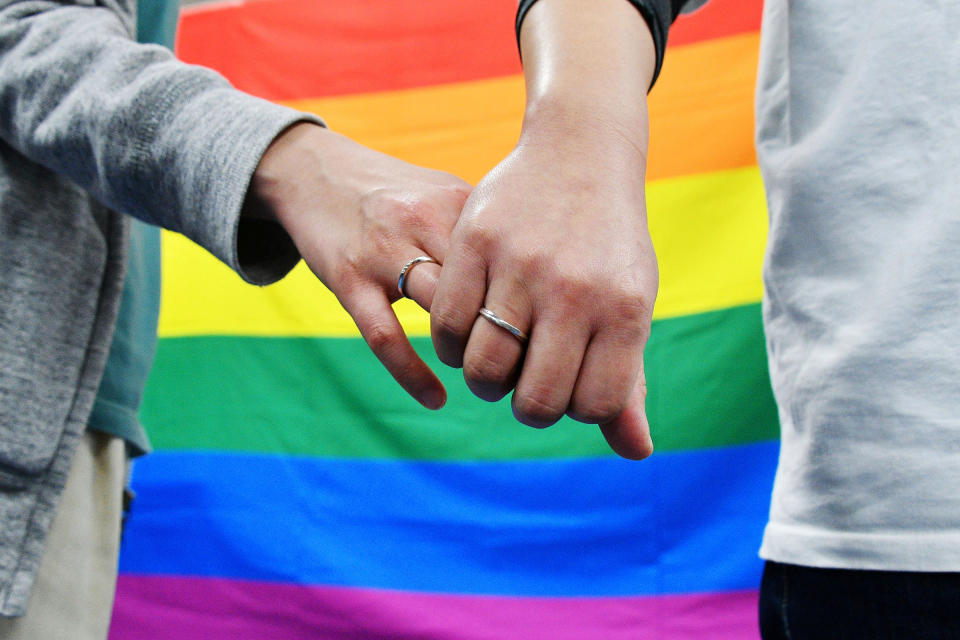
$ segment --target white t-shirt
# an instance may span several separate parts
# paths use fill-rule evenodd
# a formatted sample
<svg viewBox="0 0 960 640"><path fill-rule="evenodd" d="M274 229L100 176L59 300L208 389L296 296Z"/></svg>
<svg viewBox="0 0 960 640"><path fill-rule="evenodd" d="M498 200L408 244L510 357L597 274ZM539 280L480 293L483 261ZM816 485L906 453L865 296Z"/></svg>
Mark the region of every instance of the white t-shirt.
<svg viewBox="0 0 960 640"><path fill-rule="evenodd" d="M765 0L757 98L757 152L766 183L771 220L766 262L764 310L771 374L782 426L782 450L761 555L768 559L807 566L928 571L960 571L960 2L908 3L891 0Z"/></svg>

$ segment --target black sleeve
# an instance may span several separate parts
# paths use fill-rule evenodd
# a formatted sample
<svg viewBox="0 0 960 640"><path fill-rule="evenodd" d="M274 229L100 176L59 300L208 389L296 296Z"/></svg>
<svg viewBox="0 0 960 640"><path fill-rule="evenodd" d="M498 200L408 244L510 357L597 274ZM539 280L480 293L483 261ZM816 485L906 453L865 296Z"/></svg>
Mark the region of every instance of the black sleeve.
<svg viewBox="0 0 960 640"><path fill-rule="evenodd" d="M662 65L669 28L688 0L627 0L638 9L649 26L654 42L656 54L656 64L651 86L652 87L658 76ZM515 26L518 40L522 24L527 12L537 0L520 0Z"/></svg>

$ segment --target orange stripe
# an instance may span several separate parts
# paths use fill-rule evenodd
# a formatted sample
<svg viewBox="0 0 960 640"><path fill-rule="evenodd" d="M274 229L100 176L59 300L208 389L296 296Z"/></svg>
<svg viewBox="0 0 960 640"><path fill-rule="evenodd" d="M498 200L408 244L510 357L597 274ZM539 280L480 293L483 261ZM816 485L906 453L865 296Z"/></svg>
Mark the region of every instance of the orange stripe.
<svg viewBox="0 0 960 640"><path fill-rule="evenodd" d="M516 142L524 109L522 77L517 76L424 88L287 102L293 107L323 115L330 127L364 144L416 164L453 172L474 184L512 149ZM758 44L757 34L746 34L678 48L667 59L662 77L650 98L651 144L647 175L650 180L733 169L757 164L753 147L752 99Z"/></svg>
<svg viewBox="0 0 960 640"><path fill-rule="evenodd" d="M671 49L666 58L661 77L651 94L649 103L651 135L647 174L648 180L750 166L757 163L753 142L753 99L759 44L759 33L749 33Z"/></svg>
<svg viewBox="0 0 960 640"><path fill-rule="evenodd" d="M511 151L518 137L524 109L523 76L516 75L496 79L379 93L288 102L291 107L321 115L331 128L363 144L415 164L451 172L474 184Z"/></svg>

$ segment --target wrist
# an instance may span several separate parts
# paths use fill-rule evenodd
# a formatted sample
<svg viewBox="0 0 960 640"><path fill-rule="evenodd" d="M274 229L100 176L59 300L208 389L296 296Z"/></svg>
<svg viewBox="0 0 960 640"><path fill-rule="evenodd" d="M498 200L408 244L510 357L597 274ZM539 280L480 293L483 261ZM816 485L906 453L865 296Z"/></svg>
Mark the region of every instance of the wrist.
<svg viewBox="0 0 960 640"><path fill-rule="evenodd" d="M596 101L585 99L582 94L567 94L557 92L528 101L519 142L521 146L546 144L553 148L571 148L574 152L595 149L611 158L621 157L639 167L645 167L649 140L647 110L645 99L631 106L601 104Z"/></svg>
<svg viewBox="0 0 960 640"><path fill-rule="evenodd" d="M650 30L641 14L629 3L622 0L542 0L532 7L523 24L520 36L523 55L527 102L523 135L534 139L551 134L565 138L573 136L587 143L608 138L612 145L621 140L638 149L645 160L648 134L646 96L655 65L656 55Z"/></svg>
<svg viewBox="0 0 960 640"><path fill-rule="evenodd" d="M285 211L283 204L292 189L296 189L307 167L312 165L311 157L315 152L317 134L327 131L322 127L310 122L298 122L286 129L277 136L265 151L251 179L242 212L244 218L267 220L284 224L283 218Z"/></svg>

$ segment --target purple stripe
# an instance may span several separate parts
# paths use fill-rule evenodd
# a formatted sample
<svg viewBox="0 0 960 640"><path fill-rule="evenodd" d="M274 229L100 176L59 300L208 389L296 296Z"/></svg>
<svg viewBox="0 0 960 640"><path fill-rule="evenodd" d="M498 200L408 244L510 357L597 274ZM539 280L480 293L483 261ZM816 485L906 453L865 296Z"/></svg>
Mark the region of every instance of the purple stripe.
<svg viewBox="0 0 960 640"><path fill-rule="evenodd" d="M182 640L345 639L376 638L384 640L418 638L459 640L551 638L557 640L633 640L637 638L737 640L758 639L756 627L757 592L749 591L646 597L546 598L430 594L371 589L297 585L211 578L120 575L110 640L153 640L160 637Z"/></svg>

